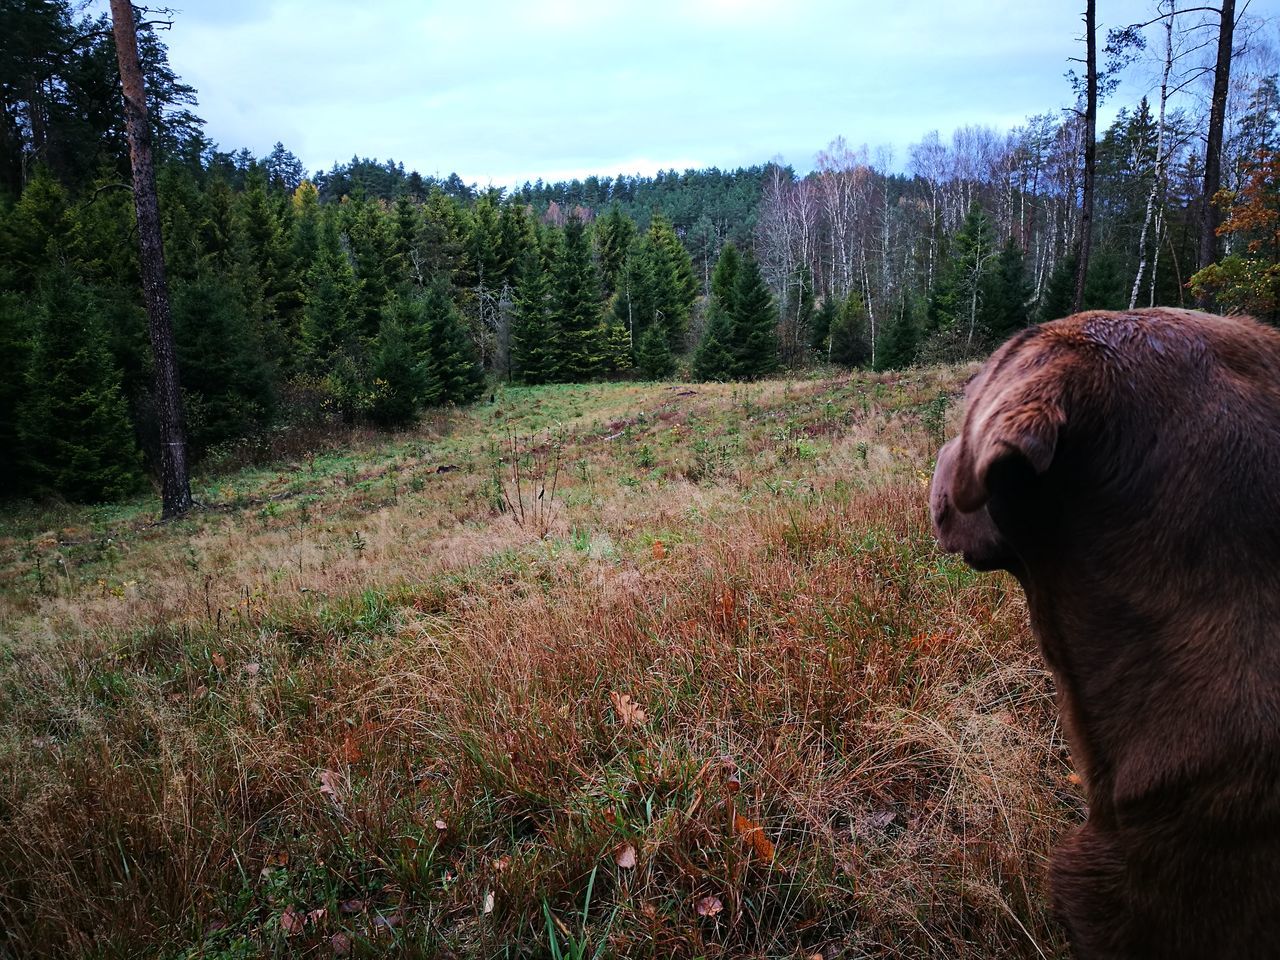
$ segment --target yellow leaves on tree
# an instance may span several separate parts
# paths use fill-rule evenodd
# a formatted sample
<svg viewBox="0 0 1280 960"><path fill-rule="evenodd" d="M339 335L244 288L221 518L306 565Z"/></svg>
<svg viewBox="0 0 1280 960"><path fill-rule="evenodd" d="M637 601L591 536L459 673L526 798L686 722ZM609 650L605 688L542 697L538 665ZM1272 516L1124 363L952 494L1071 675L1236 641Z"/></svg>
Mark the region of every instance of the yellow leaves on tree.
<svg viewBox="0 0 1280 960"><path fill-rule="evenodd" d="M1207 292L1215 297L1220 312L1242 312L1273 322L1280 320L1280 151L1261 151L1251 165L1248 179L1237 195L1222 190L1214 200L1220 206L1230 205L1228 216L1218 229L1219 235L1232 236L1243 242L1245 253L1234 253L1202 269L1191 278L1189 285L1197 297Z"/></svg>

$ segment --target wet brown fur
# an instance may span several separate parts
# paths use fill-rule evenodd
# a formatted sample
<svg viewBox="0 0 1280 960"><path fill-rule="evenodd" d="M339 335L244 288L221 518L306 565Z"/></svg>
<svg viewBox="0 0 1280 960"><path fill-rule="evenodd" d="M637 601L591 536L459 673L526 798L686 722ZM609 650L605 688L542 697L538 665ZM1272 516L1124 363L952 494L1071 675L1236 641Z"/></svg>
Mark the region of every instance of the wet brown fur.
<svg viewBox="0 0 1280 960"><path fill-rule="evenodd" d="M1222 318L1182 309L1083 313L1022 332L997 351L970 385L962 432L940 452L930 503L940 543L981 569L1009 569L1025 587L1034 632L1054 676L1072 758L1085 785L1089 818L1057 848L1050 869L1052 896L1077 958L1253 958L1280 956L1280 333L1245 318Z"/></svg>

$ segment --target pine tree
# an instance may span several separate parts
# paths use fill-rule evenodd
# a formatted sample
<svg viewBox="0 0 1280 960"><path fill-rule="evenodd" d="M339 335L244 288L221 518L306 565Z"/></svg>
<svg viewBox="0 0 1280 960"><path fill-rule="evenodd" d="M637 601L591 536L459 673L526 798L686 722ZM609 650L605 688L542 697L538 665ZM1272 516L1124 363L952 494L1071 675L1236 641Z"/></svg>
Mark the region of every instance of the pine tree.
<svg viewBox="0 0 1280 960"><path fill-rule="evenodd" d="M857 294L851 294L842 306L836 321L830 331L830 358L832 362L851 368L864 366L870 360L870 345L868 333L868 315L861 299Z"/></svg>
<svg viewBox="0 0 1280 960"><path fill-rule="evenodd" d="M734 342L732 346L735 359L735 379L756 379L770 374L778 368L777 307L754 256L748 255L742 258L734 291Z"/></svg>
<svg viewBox="0 0 1280 960"><path fill-rule="evenodd" d="M173 317L180 377L182 383L189 444L196 459L217 444L250 434L270 423L276 410L272 371L250 318L236 291L226 281L205 276L174 287Z"/></svg>
<svg viewBox="0 0 1280 960"><path fill-rule="evenodd" d="M550 295L551 278L541 261L541 256L534 250L525 255L515 294L511 336L511 360L513 377L520 382L528 384L550 383L552 376Z"/></svg>
<svg viewBox="0 0 1280 960"><path fill-rule="evenodd" d="M1082 310L1118 310L1127 307L1129 293L1125 277L1121 272L1118 258L1112 251L1104 251L1095 255L1090 262L1083 293Z"/></svg>
<svg viewBox="0 0 1280 960"><path fill-rule="evenodd" d="M579 217L569 217L565 225L563 243L553 266L551 302L552 306L552 378L560 382L580 382L589 380L600 372L602 364L602 346L599 341L601 302L598 277L583 223Z"/></svg>
<svg viewBox="0 0 1280 960"><path fill-rule="evenodd" d="M105 347L98 313L89 290L65 270L52 271L42 284L32 356L20 418L22 438L35 484L75 502L99 502L122 498L138 490L142 480L139 457L120 384L120 377Z"/></svg>
<svg viewBox="0 0 1280 960"><path fill-rule="evenodd" d="M970 208L963 224L952 240L949 258L940 271L929 300L927 335L938 342L935 347L940 359L956 359L974 353L987 339L982 326L982 314L988 276L998 255L990 218L976 201Z"/></svg>
<svg viewBox="0 0 1280 960"><path fill-rule="evenodd" d="M643 334L636 349L636 369L643 379L656 381L669 379L675 373L676 365L670 349L669 340L661 328L653 325Z"/></svg>

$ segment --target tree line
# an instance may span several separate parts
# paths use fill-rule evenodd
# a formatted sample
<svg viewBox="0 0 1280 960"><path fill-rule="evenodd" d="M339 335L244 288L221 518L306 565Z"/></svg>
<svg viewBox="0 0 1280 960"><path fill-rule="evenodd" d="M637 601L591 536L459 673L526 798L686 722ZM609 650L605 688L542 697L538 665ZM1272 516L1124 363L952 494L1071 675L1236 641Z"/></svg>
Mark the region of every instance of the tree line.
<svg viewBox="0 0 1280 960"><path fill-rule="evenodd" d="M804 175L777 161L731 172L710 169L486 189L359 157L312 174L280 143L264 157L221 150L204 137L192 90L176 77L154 26L142 23L138 41L147 84L179 370L192 455L197 462L245 439L296 425L367 421L394 429L432 408L476 401L496 379L533 384L615 378L753 379L815 363L885 369L978 356L1027 323L1069 313L1074 299L1080 224L1083 118L1075 112L1037 116L1010 132L962 127L947 142L933 132L911 147L904 163L834 140ZM97 501L136 491L156 462L157 431L118 78L105 22L77 15L70 3L21 0L0 8L0 32L14 39L0 65L0 424L0 493ZM1233 73L1223 153L1223 257L1199 264L1203 118L1167 94L1180 69L1172 15L1151 26L1165 71L1160 96L1121 109L1096 144L1093 246L1082 293L1085 308L1182 302L1207 289L1225 305L1277 319L1277 127L1280 111L1276 74L1260 55Z"/></svg>

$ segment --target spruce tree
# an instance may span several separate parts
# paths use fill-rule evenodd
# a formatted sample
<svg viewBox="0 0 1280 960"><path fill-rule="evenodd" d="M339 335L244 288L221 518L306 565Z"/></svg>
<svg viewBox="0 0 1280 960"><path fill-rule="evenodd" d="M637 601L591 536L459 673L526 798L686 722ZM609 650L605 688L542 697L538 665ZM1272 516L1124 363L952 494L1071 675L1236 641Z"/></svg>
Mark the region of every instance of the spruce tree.
<svg viewBox="0 0 1280 960"><path fill-rule="evenodd" d="M55 492L72 501L89 503L118 499L139 490L142 480L140 460L120 384L120 377L106 349L99 314L89 289L65 270L55 270L42 285L37 313L37 327L20 418L22 438L32 476L39 488Z"/></svg>
<svg viewBox="0 0 1280 960"><path fill-rule="evenodd" d="M707 315L702 337L694 353L691 372L695 380L724 382L736 378L737 359L734 351L735 335L735 323L730 313L714 298Z"/></svg>
<svg viewBox="0 0 1280 960"><path fill-rule="evenodd" d="M1074 296L1077 261L1076 255L1073 251L1061 260L1050 274L1042 293L1038 311L1038 318L1041 323L1068 316L1071 312Z"/></svg>
<svg viewBox="0 0 1280 960"><path fill-rule="evenodd" d="M742 258L734 291L734 340L732 347L735 359L735 379L756 379L774 372L779 365L777 332L778 316L775 300L764 279L755 256L747 255Z"/></svg>
<svg viewBox="0 0 1280 960"><path fill-rule="evenodd" d="M31 356L33 328L33 308L29 301L14 293L0 293L0 462L8 466L0 471L0 498L14 496L26 491L28 479L23 468L25 457L19 427L19 414L27 388L27 377Z"/></svg>
<svg viewBox="0 0 1280 960"><path fill-rule="evenodd" d="M409 343L407 328L414 316L413 305L405 298L397 298L385 310L374 349L370 372L372 381L370 415L374 421L385 427L396 428L412 423L416 416L418 399L425 392L422 367Z"/></svg>
<svg viewBox="0 0 1280 960"><path fill-rule="evenodd" d="M196 459L214 446L252 433L270 423L276 410L272 372L255 329L237 292L225 280L204 276L174 287L173 317L180 377L183 389L188 440Z"/></svg>
<svg viewBox="0 0 1280 960"><path fill-rule="evenodd" d="M512 375L517 381L527 384L540 384L550 382L552 375L550 300L551 279L537 251L531 250L525 254L515 293L511 334L511 357Z"/></svg>
<svg viewBox="0 0 1280 960"><path fill-rule="evenodd" d="M841 308L837 319L830 332L830 358L832 362L851 368L861 367L867 364L870 359L870 345L868 333L868 315L860 297L856 294L851 294Z"/></svg>
<svg viewBox="0 0 1280 960"><path fill-rule="evenodd" d="M599 258L603 291L606 296L611 296L620 289L624 270L636 231L636 224L621 211L620 207L615 203L610 208L606 215L596 222L594 229L595 242Z"/></svg>
<svg viewBox="0 0 1280 960"><path fill-rule="evenodd" d="M838 316L840 305L834 296L828 295L814 314L809 335L809 345L823 359L829 359L830 345L830 332Z"/></svg>
<svg viewBox="0 0 1280 960"><path fill-rule="evenodd" d="M563 240L552 270L551 315L553 336L552 343L552 379L561 382L580 382L590 380L602 370L602 345L600 341L601 300L598 276L583 223L580 218L573 216L566 221Z"/></svg>
<svg viewBox="0 0 1280 960"><path fill-rule="evenodd" d="M883 329L876 346L875 369L881 371L906 368L915 362L918 349L919 334L914 317L914 311L911 298L906 294L896 310Z"/></svg>
<svg viewBox="0 0 1280 960"><path fill-rule="evenodd" d="M655 381L668 379L675 373L675 361L670 349L669 339L660 327L652 326L643 334L636 349L636 369L643 379Z"/></svg>
<svg viewBox="0 0 1280 960"><path fill-rule="evenodd" d="M414 327L409 333L409 341L418 361L422 385L421 402L424 407L469 403L479 398L485 387L484 374L473 342L447 292L442 281L427 287L417 302L418 309Z"/></svg>
<svg viewBox="0 0 1280 960"><path fill-rule="evenodd" d="M347 254L342 247L334 218L330 216L324 219L314 262L308 272L301 332L301 346L307 369L314 374L324 376L338 368L340 359L353 359L360 354L359 332L360 324L358 294L359 286Z"/></svg>
<svg viewBox="0 0 1280 960"><path fill-rule="evenodd" d="M992 346L1001 343L1018 330L1026 326L1030 320L1028 304L1031 296L1031 290L1026 275L1023 251L1010 236L987 280L987 288L984 297L983 324L990 336Z"/></svg>
<svg viewBox="0 0 1280 960"><path fill-rule="evenodd" d="M660 214L655 214L643 241L643 256L650 262L650 271L653 278L654 320L663 324L671 350L683 350L693 305L697 296L697 281L693 272L692 261L668 219Z"/></svg>

